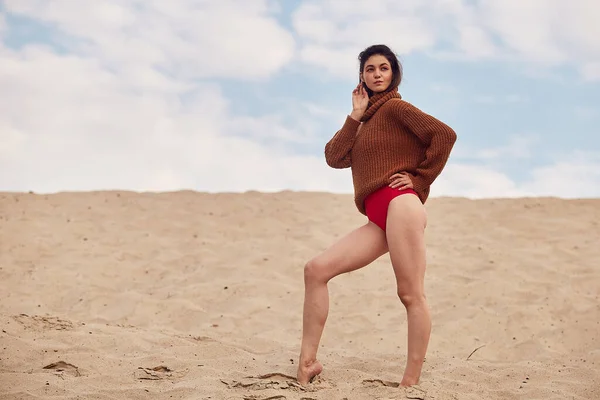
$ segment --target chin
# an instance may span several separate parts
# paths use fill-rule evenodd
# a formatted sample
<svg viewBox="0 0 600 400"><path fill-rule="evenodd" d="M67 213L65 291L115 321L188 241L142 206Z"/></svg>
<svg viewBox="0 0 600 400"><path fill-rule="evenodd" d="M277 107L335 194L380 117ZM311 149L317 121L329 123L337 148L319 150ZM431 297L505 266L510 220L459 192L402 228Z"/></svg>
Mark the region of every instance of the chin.
<svg viewBox="0 0 600 400"><path fill-rule="evenodd" d="M372 92L376 93L380 93L385 91L387 88L388 87L380 86L376 86L378 87L371 88Z"/></svg>
<svg viewBox="0 0 600 400"><path fill-rule="evenodd" d="M387 86L381 85L382 86L377 86L369 87L370 90L375 93L380 93L386 91L389 87L389 83Z"/></svg>

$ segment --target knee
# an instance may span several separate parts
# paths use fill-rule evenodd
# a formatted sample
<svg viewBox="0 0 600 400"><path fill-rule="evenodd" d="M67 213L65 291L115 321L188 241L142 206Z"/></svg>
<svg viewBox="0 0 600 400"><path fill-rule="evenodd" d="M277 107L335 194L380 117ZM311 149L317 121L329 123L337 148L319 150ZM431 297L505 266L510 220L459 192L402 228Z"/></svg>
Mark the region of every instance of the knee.
<svg viewBox="0 0 600 400"><path fill-rule="evenodd" d="M327 274L327 267L326 263L316 258L307 262L304 268L304 280L306 284L323 283L327 283L330 278Z"/></svg>
<svg viewBox="0 0 600 400"><path fill-rule="evenodd" d="M397 293L399 298L403 305L407 308L419 306L426 304L426 297L424 293L402 289L398 289Z"/></svg>

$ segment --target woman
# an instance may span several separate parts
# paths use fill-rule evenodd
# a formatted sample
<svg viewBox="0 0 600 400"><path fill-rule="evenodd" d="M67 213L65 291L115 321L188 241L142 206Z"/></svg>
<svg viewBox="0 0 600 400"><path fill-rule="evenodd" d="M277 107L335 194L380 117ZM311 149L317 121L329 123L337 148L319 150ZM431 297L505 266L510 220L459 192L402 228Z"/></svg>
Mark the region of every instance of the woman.
<svg viewBox="0 0 600 400"><path fill-rule="evenodd" d="M424 234L427 219L424 205L429 195L430 186L444 168L456 139L456 134L450 127L401 99L398 88L402 78L401 65L392 51L386 45L374 45L360 53L359 85L352 92L353 109L342 127L325 146L326 163L333 168L351 168L357 209L367 217L367 222L344 237L307 263L304 270L305 294L303 317L303 333L297 379L300 384L308 384L323 368L316 355L328 313L329 303L327 283L337 275L362 268L389 251L397 283L397 293L407 312L408 332L408 355L401 386L412 386L419 382L431 331L431 322L424 289L424 277L426 265Z"/></svg>

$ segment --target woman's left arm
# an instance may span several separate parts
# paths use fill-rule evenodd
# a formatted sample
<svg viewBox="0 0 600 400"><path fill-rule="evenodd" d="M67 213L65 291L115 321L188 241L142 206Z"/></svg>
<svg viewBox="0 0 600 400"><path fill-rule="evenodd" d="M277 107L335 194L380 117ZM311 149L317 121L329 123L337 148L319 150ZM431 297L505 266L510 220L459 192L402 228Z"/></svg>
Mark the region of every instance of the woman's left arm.
<svg viewBox="0 0 600 400"><path fill-rule="evenodd" d="M415 134L426 147L425 158L414 171L405 171L410 175L414 189L418 191L430 186L442 171L446 164L457 138L455 131L447 125L430 115L424 112L407 102L401 101L399 104L399 116L402 123L407 127L409 131Z"/></svg>

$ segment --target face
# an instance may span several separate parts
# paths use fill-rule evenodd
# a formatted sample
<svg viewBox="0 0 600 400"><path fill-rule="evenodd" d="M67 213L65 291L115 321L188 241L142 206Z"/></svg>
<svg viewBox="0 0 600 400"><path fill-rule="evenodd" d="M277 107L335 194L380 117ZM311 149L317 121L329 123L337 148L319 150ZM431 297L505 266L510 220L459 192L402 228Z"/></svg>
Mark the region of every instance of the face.
<svg viewBox="0 0 600 400"><path fill-rule="evenodd" d="M368 88L375 92L382 92L386 90L392 81L393 75L392 69L390 64L386 57L381 55L372 55L365 63L361 77L366 84Z"/></svg>

